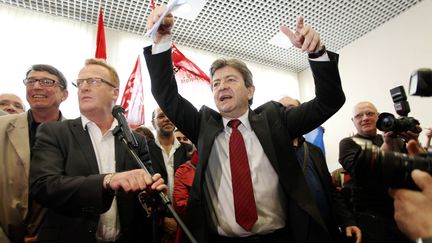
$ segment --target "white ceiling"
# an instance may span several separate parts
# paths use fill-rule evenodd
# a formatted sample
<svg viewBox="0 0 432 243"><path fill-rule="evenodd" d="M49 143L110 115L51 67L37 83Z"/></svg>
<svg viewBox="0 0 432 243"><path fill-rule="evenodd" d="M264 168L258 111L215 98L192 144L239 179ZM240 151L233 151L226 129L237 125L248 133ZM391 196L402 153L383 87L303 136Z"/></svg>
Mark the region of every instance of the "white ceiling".
<svg viewBox="0 0 432 243"><path fill-rule="evenodd" d="M321 33L321 37L328 50L337 51L423 0L291 0L207 0L201 12L194 21L177 18L174 30L174 42L179 44L212 52L221 55L239 58L244 60L295 72L299 72L308 67L307 60L301 52L293 47L288 50L269 44L268 40L278 32L278 27L283 23L294 27L297 16L304 15L307 25L313 26ZM151 0L80 0L0 0L0 3L7 4L89 23L96 25L100 3L103 7L105 27L142 35L146 32L145 26L146 18L151 10ZM161 0L155 0L157 5L168 2Z"/></svg>

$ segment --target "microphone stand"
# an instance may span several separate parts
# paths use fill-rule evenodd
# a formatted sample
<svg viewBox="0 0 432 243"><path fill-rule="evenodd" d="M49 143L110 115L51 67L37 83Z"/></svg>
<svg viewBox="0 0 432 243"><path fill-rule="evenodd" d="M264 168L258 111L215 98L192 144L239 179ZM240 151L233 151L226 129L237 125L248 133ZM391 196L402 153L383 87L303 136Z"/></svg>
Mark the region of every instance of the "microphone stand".
<svg viewBox="0 0 432 243"><path fill-rule="evenodd" d="M137 155L133 149L133 146L127 142L123 135L123 129L119 123L112 132L114 136L120 140L126 149L129 153L134 159L140 167L150 175L153 176L154 172L151 166L151 162L149 160L145 165ZM180 217L175 211L169 198L162 192L158 192L161 202L169 211L173 216L177 223L185 234L186 234L191 243L198 243ZM145 139L146 148L149 153L147 142Z"/></svg>

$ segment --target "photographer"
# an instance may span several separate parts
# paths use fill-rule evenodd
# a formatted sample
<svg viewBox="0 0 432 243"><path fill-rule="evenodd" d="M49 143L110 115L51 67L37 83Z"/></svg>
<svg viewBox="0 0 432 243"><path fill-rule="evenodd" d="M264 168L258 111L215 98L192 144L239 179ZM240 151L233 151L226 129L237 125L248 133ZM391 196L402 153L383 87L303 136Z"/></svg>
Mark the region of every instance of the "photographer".
<svg viewBox="0 0 432 243"><path fill-rule="evenodd" d="M408 189L391 189L390 194L394 200L394 206L395 210L394 217L400 230L406 234L411 239L421 238L424 243L428 242L432 242L432 176L425 172L418 170L413 170L411 174L414 181L421 191L410 190ZM407 144L408 151L412 156L423 152L419 143L411 141Z"/></svg>
<svg viewBox="0 0 432 243"><path fill-rule="evenodd" d="M339 161L345 170L347 170L353 177L353 189L352 196L355 216L359 227L362 231L363 242L369 243L374 242L384 243L385 242L410 242L397 227L396 223L393 217L394 211L392 198L388 194L388 188L383 184L378 182L373 177L367 176L362 177L355 173L356 168L360 165L367 165L368 161L360 159L356 160L360 147L352 138L358 138L370 140L372 144L377 146L386 151L391 151L406 152L404 141L418 138L418 134L411 132L402 132L396 137L394 131L386 132L384 136L377 134L376 124L379 114L377 110L373 104L369 102L361 102L354 106L352 120L356 128L357 132L353 137L347 137L340 141L339 154Z"/></svg>

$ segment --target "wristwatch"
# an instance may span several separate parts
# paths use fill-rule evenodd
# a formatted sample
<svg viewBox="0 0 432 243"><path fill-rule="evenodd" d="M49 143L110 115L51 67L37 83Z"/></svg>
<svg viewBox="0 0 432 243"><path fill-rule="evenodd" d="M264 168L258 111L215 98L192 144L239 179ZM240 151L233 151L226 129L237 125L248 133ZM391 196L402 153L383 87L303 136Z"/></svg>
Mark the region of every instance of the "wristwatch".
<svg viewBox="0 0 432 243"><path fill-rule="evenodd" d="M326 49L324 45L322 45L318 51L310 53L308 53L308 57L312 59L320 57L326 53Z"/></svg>
<svg viewBox="0 0 432 243"><path fill-rule="evenodd" d="M106 175L104 180L104 184L107 191L114 194L115 192L115 191L111 189L110 184L111 181L113 176L115 175L115 173L111 173L107 175Z"/></svg>

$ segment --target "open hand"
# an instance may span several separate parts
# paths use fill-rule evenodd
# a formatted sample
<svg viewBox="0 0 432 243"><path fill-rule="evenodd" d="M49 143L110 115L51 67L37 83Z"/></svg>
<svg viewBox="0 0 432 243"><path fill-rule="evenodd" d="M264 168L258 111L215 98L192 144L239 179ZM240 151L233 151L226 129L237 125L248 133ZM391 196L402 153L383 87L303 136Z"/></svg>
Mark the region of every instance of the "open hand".
<svg viewBox="0 0 432 243"><path fill-rule="evenodd" d="M310 53L318 51L321 45L320 40L320 34L313 29L312 27L304 25L304 17L299 17L297 21L295 32L292 31L289 27L285 26L280 26L280 31L286 35L294 46L301 49L302 51L306 51Z"/></svg>

